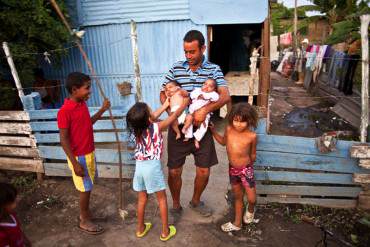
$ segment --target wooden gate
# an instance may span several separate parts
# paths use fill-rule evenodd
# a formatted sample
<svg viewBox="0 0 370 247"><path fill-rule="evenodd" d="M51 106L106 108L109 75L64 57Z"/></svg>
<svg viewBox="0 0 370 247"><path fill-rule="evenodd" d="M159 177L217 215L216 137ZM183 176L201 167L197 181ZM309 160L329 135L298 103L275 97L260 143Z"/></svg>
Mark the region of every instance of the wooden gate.
<svg viewBox="0 0 370 247"><path fill-rule="evenodd" d="M42 161L37 148L35 139L32 134L32 130L30 126L30 119L28 113L21 111L0 111L0 169L24 171L42 173L44 172Z"/></svg>

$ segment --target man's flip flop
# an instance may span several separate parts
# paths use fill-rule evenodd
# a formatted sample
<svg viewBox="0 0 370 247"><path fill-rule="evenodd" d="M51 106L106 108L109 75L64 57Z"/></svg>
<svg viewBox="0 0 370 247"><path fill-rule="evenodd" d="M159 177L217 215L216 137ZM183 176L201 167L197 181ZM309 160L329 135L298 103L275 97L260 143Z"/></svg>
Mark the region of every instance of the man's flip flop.
<svg viewBox="0 0 370 247"><path fill-rule="evenodd" d="M162 237L162 235L160 236L160 240L163 241L167 241L172 238L172 237L176 235L176 230L175 226L171 225L169 227L169 233L166 237Z"/></svg>
<svg viewBox="0 0 370 247"><path fill-rule="evenodd" d="M95 229L87 229L83 228L79 225L76 227L81 231L88 234L93 235L98 235L104 232L104 228L103 228L99 225L95 225Z"/></svg>
<svg viewBox="0 0 370 247"><path fill-rule="evenodd" d="M152 227L152 223L148 222L143 224L145 225L145 227L144 231L142 233L136 232L136 236L139 238L141 238L145 236L151 228Z"/></svg>

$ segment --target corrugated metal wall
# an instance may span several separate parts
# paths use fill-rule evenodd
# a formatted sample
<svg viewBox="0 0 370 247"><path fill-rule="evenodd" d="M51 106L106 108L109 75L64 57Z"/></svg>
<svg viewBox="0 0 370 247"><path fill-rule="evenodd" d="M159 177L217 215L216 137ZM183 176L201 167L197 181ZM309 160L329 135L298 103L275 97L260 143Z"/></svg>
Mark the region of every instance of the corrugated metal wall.
<svg viewBox="0 0 370 247"><path fill-rule="evenodd" d="M174 62L184 59L182 43L182 39L185 33L191 29L195 29L199 30L206 36L206 25L197 25L188 20L181 21L166 21L139 23L137 24L139 55L139 61L141 70L142 78L143 95L144 101L154 108L159 106L159 91L165 74ZM126 23L124 24L116 24L86 27L86 33L83 39L83 44L101 82L105 92L114 106L133 104L134 100L133 95L129 96L121 97L116 87L116 84L123 81L130 81L134 85L132 56L130 34L130 25ZM44 65L46 76L51 79L60 79L63 83L65 78L71 71L82 71L88 74L88 70L77 49L73 48L63 60L60 68L53 68L48 65ZM88 102L88 106L99 106L102 100L94 82L92 88L92 95Z"/></svg>
<svg viewBox="0 0 370 247"><path fill-rule="evenodd" d="M79 0L77 3L80 10L79 17L80 25L85 26L110 24L115 23L124 23L128 22L132 19L138 22L146 22L166 20L182 20L189 19L189 4L188 0L109 0L102 1L100 0Z"/></svg>

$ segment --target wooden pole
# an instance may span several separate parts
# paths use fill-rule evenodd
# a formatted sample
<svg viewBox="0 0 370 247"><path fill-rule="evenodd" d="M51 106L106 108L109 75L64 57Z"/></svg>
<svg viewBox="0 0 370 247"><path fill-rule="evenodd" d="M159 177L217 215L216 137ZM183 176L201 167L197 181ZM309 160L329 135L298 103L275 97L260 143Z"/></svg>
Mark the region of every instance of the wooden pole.
<svg viewBox="0 0 370 247"><path fill-rule="evenodd" d="M259 72L260 70L260 84L259 91L258 104L261 108L261 109L264 113L266 117L268 101L268 96L270 85L270 67L271 69L270 60L270 46L269 42L270 38L270 32L269 15L265 20L263 25L262 44L262 51L260 67Z"/></svg>
<svg viewBox="0 0 370 247"><path fill-rule="evenodd" d="M15 66L12 58L10 50L8 46L7 42L3 42L3 49L5 53L10 69L18 91L19 96L22 102L22 98L24 95L23 89L21 83Z"/></svg>
<svg viewBox="0 0 370 247"><path fill-rule="evenodd" d="M15 82L19 97L22 102L23 100L23 96L25 96L18 74L17 70L16 68L8 45L7 42L3 42L3 49L5 53L9 66L11 70L12 75ZM41 173L36 173L37 177L37 179L39 182L43 181L43 174ZM36 148L36 147L37 146L33 147Z"/></svg>
<svg viewBox="0 0 370 247"><path fill-rule="evenodd" d="M142 89L140 72L139 59L139 55L137 41L137 30L136 21L135 23L132 19L130 23L131 31L131 38L132 50L134 66L135 79L136 89L136 101L142 101Z"/></svg>
<svg viewBox="0 0 370 247"><path fill-rule="evenodd" d="M295 0L294 15L294 41L293 48L294 54L296 54L296 50L298 45L297 40L297 26L298 22L297 9L297 0Z"/></svg>
<svg viewBox="0 0 370 247"><path fill-rule="evenodd" d="M362 56L362 86L361 93L362 107L360 132L361 132L360 140L365 144L367 136L367 131L369 116L369 49L368 30L370 18L369 14L360 17L361 21L361 34Z"/></svg>
<svg viewBox="0 0 370 247"><path fill-rule="evenodd" d="M122 167L122 161L121 146L119 138L119 132L116 126L115 120L114 120L111 108L108 109L110 118L114 130L118 153L119 163L119 207L122 212L120 212L121 217L124 218L124 217L127 213L127 212L123 210L123 198ZM80 40L76 37L75 41L84 59L87 64L90 71L97 84L100 93L104 100L107 99L107 98L104 92L99 79L96 75L95 71L92 65L90 60L88 59L87 55L82 46ZM58 5L55 0L50 0L51 3L59 16L68 30L73 36L74 34L68 22L65 18Z"/></svg>

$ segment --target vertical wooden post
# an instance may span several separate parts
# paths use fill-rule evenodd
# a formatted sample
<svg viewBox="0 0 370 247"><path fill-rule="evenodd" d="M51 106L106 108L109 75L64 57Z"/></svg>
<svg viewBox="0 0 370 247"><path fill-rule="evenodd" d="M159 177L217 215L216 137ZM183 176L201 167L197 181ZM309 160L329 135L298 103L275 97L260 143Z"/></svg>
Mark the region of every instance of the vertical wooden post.
<svg viewBox="0 0 370 247"><path fill-rule="evenodd" d="M264 22L263 26L262 53L260 65L260 85L259 90L258 105L265 111L267 111L268 100L268 96L270 85L270 46L269 42L270 38L270 30L269 15Z"/></svg>
<svg viewBox="0 0 370 247"><path fill-rule="evenodd" d="M293 50L295 55L297 47L298 46L297 37L297 27L298 23L297 8L297 0L295 0L294 11L294 37Z"/></svg>
<svg viewBox="0 0 370 247"><path fill-rule="evenodd" d="M366 142L368 122L369 118L369 49L368 30L370 18L369 14L360 17L361 21L361 28L362 62L362 77L361 98L362 104L361 123L360 130L361 134L360 139L362 143Z"/></svg>
<svg viewBox="0 0 370 247"><path fill-rule="evenodd" d="M142 101L142 89L140 73L139 58L138 48L137 41L137 28L136 24L132 19L130 24L131 28L131 38L132 50L134 66L135 79L136 89L136 101Z"/></svg>
<svg viewBox="0 0 370 247"><path fill-rule="evenodd" d="M22 96L23 98L24 94L20 80L16 69L12 58L10 50L8 46L7 42L3 42L3 49L7 58L8 63L11 70L11 72L17 88L19 96L22 102Z"/></svg>
<svg viewBox="0 0 370 247"><path fill-rule="evenodd" d="M23 91L23 90L15 65L8 45L7 42L3 42L3 49L5 53L9 66L11 70L12 75L16 85L21 102L24 95L25 95ZM43 174L41 173L36 173L38 182L42 182L43 180ZM33 146L33 148L37 148L37 146Z"/></svg>

